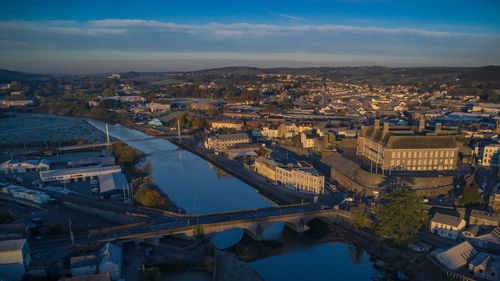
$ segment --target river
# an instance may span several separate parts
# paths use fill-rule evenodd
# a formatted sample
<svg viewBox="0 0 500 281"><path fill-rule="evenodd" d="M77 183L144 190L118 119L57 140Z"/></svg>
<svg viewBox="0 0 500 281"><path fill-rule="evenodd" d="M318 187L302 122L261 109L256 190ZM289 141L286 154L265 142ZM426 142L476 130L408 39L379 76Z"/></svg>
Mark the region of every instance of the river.
<svg viewBox="0 0 500 281"><path fill-rule="evenodd" d="M273 204L261 196L250 186L231 176L221 175L205 160L187 151L178 148L167 140L159 138L149 140L129 142L130 145L146 153L152 165L152 176L155 183L179 206L191 214L238 210L272 206ZM288 252L250 262L249 265L253 268L266 280L302 280L370 280L374 278L380 278L381 270L376 271L377 265L370 261L368 254L347 244L339 242L330 242L316 245L305 245ZM230 247L239 241L243 235L243 231L239 229L231 229L215 236L212 240L217 247L222 249ZM147 136L140 132L117 125L109 125L109 133L114 137L121 140L139 139ZM279 237L284 225L279 223L267 228L264 234L264 239L272 240ZM93 120L87 121L101 131L105 131L105 123ZM387 280L383 277L377 280Z"/></svg>

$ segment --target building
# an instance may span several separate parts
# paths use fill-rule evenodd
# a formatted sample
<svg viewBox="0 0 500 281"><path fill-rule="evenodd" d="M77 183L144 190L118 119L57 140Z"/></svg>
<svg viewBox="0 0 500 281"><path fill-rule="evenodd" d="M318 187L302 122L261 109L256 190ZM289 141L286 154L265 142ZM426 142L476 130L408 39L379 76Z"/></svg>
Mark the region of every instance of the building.
<svg viewBox="0 0 500 281"><path fill-rule="evenodd" d="M482 252L480 252L469 262L468 266L469 272L475 277L482 278L488 280L500 280L500 258L497 256Z"/></svg>
<svg viewBox="0 0 500 281"><path fill-rule="evenodd" d="M217 152L224 152L230 147L240 144L246 144L251 143L250 137L245 133L238 133L234 134L223 134L209 137L205 142L205 148L213 150Z"/></svg>
<svg viewBox="0 0 500 281"><path fill-rule="evenodd" d="M101 249L98 254L99 264L98 269L99 267L99 273L104 274L109 274L112 280L118 280L121 278L122 264L122 249L114 244L107 242Z"/></svg>
<svg viewBox="0 0 500 281"><path fill-rule="evenodd" d="M244 127L244 123L243 121L233 120L215 120L211 122L211 128L214 129L233 129L237 131L242 131Z"/></svg>
<svg viewBox="0 0 500 281"><path fill-rule="evenodd" d="M464 229L466 225L466 221L458 217L442 213L436 212L431 220L430 231L435 234L448 239L456 240Z"/></svg>
<svg viewBox="0 0 500 281"><path fill-rule="evenodd" d="M469 223L469 225L475 225L498 226L500 219L500 213L487 212L478 210L472 210L470 214Z"/></svg>
<svg viewBox="0 0 500 281"><path fill-rule="evenodd" d="M276 179L276 168L278 165L277 163L270 159L265 158L265 157L260 156L256 158L255 159L255 172L273 181L277 180Z"/></svg>
<svg viewBox="0 0 500 281"><path fill-rule="evenodd" d="M295 168L283 166L276 166L276 180L283 185L291 185L301 190L314 193L320 194L324 193L324 188L325 180L324 176L312 168L307 168L297 167Z"/></svg>
<svg viewBox="0 0 500 281"><path fill-rule="evenodd" d="M93 167L74 168L68 169L54 170L48 171L44 171L40 172L40 179L45 183L64 183L84 181L94 179L98 179L98 177L107 174L117 173L121 173L121 169L120 166L115 165L111 166L99 167L101 166Z"/></svg>
<svg viewBox="0 0 500 281"><path fill-rule="evenodd" d="M500 192L498 191L489 196L489 206L491 210L496 211L500 211ZM500 174L500 169L499 172Z"/></svg>
<svg viewBox="0 0 500 281"><path fill-rule="evenodd" d="M118 196L120 196L125 193L128 194L129 188L128 182L125 175L121 172L119 173L105 174L98 177L99 179L99 190L100 194L107 198Z"/></svg>
<svg viewBox="0 0 500 281"><path fill-rule="evenodd" d="M90 255L76 256L70 258L70 269L72 276L80 276L91 275L97 273L98 268L97 265L97 259L95 255L91 254Z"/></svg>
<svg viewBox="0 0 500 281"><path fill-rule="evenodd" d="M299 133L299 129L294 123L290 122L284 122L286 123L281 123L278 128L278 137L281 138L291 138Z"/></svg>
<svg viewBox="0 0 500 281"><path fill-rule="evenodd" d="M475 149L475 153L477 157L478 165L483 166L499 166L500 164L500 156L499 158L500 144L484 144L476 145Z"/></svg>
<svg viewBox="0 0 500 281"><path fill-rule="evenodd" d="M23 276L31 262L31 259L28 244L26 239L17 239L13 240L8 240L0 241L0 280L22 280Z"/></svg>
<svg viewBox="0 0 500 281"><path fill-rule="evenodd" d="M9 194L16 198L27 200L40 204L42 204L46 203L50 200L50 196L46 193L34 190L28 189L22 186L13 185L9 185L9 186L0 188L0 192L4 193Z"/></svg>
<svg viewBox="0 0 500 281"><path fill-rule="evenodd" d="M150 111L154 113L155 112L165 112L170 110L171 108L170 104L154 103L153 102L146 105L150 110Z"/></svg>
<svg viewBox="0 0 500 281"><path fill-rule="evenodd" d="M302 132L301 135L301 139L302 147L305 148L313 148L316 140L319 139L319 135L311 132Z"/></svg>
<svg viewBox="0 0 500 281"><path fill-rule="evenodd" d="M148 125L158 127L163 126L163 124L161 120L157 118L156 118L152 119L152 120L148 122Z"/></svg>
<svg viewBox="0 0 500 281"><path fill-rule="evenodd" d="M455 246L443 251L439 251L437 250L433 252L433 254L436 260L448 269L454 271L458 269L467 265L478 252L469 242L465 241Z"/></svg>
<svg viewBox="0 0 500 281"><path fill-rule="evenodd" d="M23 174L31 172L35 172L46 171L50 170L49 160L41 159L43 160L27 160L23 161L19 160L10 160L3 162L0 166L0 172L6 174Z"/></svg>
<svg viewBox="0 0 500 281"><path fill-rule="evenodd" d="M32 105L33 104L33 100L1 100L0 103L1 106L4 107L22 106Z"/></svg>
<svg viewBox="0 0 500 281"><path fill-rule="evenodd" d="M105 156L103 157L96 157L81 159L74 159L67 162L67 166L71 168L87 167L92 166L111 166L115 165L115 158L112 156Z"/></svg>
<svg viewBox="0 0 500 281"><path fill-rule="evenodd" d="M375 125L371 127L363 126L361 132L358 137L357 150L357 155L364 157L372 162L383 170L389 171L422 171L445 170L455 170L457 166L458 152L458 146L453 135L438 135L441 130L437 125L436 134L423 134L421 126L416 133L413 128L400 126L391 129L388 123L384 123L383 130L380 126L380 121L377 119Z"/></svg>
<svg viewBox="0 0 500 281"><path fill-rule="evenodd" d="M267 138L270 139L278 138L278 131L279 125L277 124L270 124L270 125L262 127L261 133L263 134L261 135Z"/></svg>

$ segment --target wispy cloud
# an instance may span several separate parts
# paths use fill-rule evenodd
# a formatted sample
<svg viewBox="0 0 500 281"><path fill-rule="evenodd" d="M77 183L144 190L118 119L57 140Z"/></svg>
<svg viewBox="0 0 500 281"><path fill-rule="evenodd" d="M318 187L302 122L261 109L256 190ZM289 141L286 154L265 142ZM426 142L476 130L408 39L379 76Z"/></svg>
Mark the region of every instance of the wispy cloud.
<svg viewBox="0 0 500 281"><path fill-rule="evenodd" d="M375 24L363 25L306 24L302 22L288 22L279 24L238 22L229 23L213 22L199 24L137 19L105 19L86 21L0 21L0 63L14 59L18 61L59 58L67 60L74 58L101 60L128 60L137 58L150 59L174 59L178 58L193 59L212 58L218 60L230 57L234 59L243 58L250 60L278 58L282 60L299 61L342 61L344 57L351 61L362 60L382 64L383 61L393 63L410 61L414 64L431 61L437 64L454 65L477 63L500 63L500 49L496 48L500 43L500 34L452 32L437 28L432 30L401 26L382 27Z"/></svg>
<svg viewBox="0 0 500 281"><path fill-rule="evenodd" d="M304 21L305 19L301 17L296 16L288 14L273 12L269 12L270 14L285 18L289 20L296 21Z"/></svg>

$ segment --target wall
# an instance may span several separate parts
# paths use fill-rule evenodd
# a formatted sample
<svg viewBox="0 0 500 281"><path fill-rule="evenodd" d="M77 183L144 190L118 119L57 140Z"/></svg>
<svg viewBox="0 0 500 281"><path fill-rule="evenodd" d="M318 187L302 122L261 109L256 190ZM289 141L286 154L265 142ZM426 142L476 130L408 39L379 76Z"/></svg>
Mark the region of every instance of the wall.
<svg viewBox="0 0 500 281"><path fill-rule="evenodd" d="M62 201L62 203L71 208L91 214L99 216L105 219L107 219L120 224L126 224L137 223L145 220L144 218L135 216L131 216L124 213L119 213L95 208L83 205L77 204L72 202Z"/></svg>

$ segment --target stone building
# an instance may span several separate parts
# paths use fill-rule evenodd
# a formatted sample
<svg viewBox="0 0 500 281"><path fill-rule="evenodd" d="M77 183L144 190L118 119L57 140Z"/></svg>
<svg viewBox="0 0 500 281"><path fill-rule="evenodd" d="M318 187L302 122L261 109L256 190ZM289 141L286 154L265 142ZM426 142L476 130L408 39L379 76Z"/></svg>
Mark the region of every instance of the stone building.
<svg viewBox="0 0 500 281"><path fill-rule="evenodd" d="M391 128L387 122L381 129L380 120L376 120L375 125L370 127L364 125L358 138L357 149L357 155L364 157L372 162L376 167L386 171L422 171L445 170L455 170L457 166L458 152L458 146L453 135L441 135L441 126L436 126L436 132L431 134L423 134L421 126L417 132L414 128L405 126L399 126Z"/></svg>
<svg viewBox="0 0 500 281"><path fill-rule="evenodd" d="M431 220L430 231L433 233L445 238L455 240L458 238L461 231L465 229L466 224L465 220L459 217L453 216L447 214L436 212Z"/></svg>
<svg viewBox="0 0 500 281"><path fill-rule="evenodd" d="M235 134L223 134L209 137L205 142L205 146L207 149L211 149L217 152L225 152L228 148L236 145L241 144L251 143L250 137L245 133L237 133Z"/></svg>
<svg viewBox="0 0 500 281"><path fill-rule="evenodd" d="M311 168L301 168L303 167L294 168L282 166L278 166L276 169L276 181L284 185L291 185L299 189L306 191L315 193L320 194L324 193L325 177L315 170Z"/></svg>
<svg viewBox="0 0 500 281"><path fill-rule="evenodd" d="M215 120L211 122L211 128L216 129L233 129L237 131L239 131L243 130L244 126L244 125L243 121L233 120Z"/></svg>
<svg viewBox="0 0 500 281"><path fill-rule="evenodd" d="M257 173L274 181L276 180L276 168L278 165L277 163L271 160L261 156L255 159L255 170Z"/></svg>

